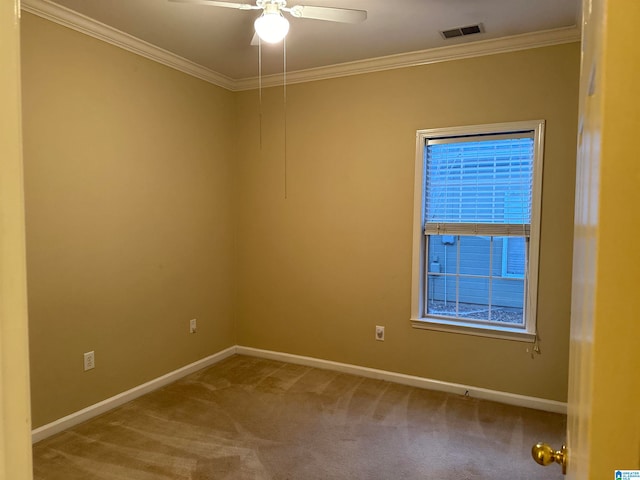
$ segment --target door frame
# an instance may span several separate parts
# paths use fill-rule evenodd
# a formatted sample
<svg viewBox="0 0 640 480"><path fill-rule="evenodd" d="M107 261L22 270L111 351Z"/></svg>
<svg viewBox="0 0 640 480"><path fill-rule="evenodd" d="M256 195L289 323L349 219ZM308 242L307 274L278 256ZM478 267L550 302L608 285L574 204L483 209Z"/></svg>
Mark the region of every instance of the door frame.
<svg viewBox="0 0 640 480"><path fill-rule="evenodd" d="M20 5L18 0L2 0L0 4L0 68L2 72L0 79L0 170L0 479L16 479L27 480L32 478L31 420L30 408L26 271L21 119L20 72Z"/></svg>

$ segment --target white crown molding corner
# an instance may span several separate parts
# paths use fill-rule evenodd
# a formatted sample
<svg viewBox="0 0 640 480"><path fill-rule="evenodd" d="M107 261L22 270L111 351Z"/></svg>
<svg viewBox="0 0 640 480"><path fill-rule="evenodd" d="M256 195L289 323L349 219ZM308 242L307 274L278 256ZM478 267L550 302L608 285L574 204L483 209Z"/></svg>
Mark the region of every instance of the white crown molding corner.
<svg viewBox="0 0 640 480"><path fill-rule="evenodd" d="M235 81L232 79L170 52L160 48L114 28L47 0L22 0L21 5L22 10L118 47L192 76L229 90L235 90Z"/></svg>
<svg viewBox="0 0 640 480"><path fill-rule="evenodd" d="M576 42L581 41L581 29L576 26L555 29L449 46L368 59L297 71L287 72L286 77L287 84L293 84L382 71L430 64L503 53ZM236 80L235 85L235 91L249 90L258 88L259 82L258 77ZM262 88L283 85L284 74L262 76Z"/></svg>
<svg viewBox="0 0 640 480"><path fill-rule="evenodd" d="M567 414L567 404L563 402L470 386L431 379L382 370L330 361L321 359L242 346L236 346L236 354L251 356L345 373L420 388L462 395L522 407L563 414Z"/></svg>
<svg viewBox="0 0 640 480"><path fill-rule="evenodd" d="M233 346L197 361L157 378L78 411L47 424L32 430L32 443L36 443L49 437L113 409L145 394L164 386L199 370L215 364L235 354L237 346Z"/></svg>

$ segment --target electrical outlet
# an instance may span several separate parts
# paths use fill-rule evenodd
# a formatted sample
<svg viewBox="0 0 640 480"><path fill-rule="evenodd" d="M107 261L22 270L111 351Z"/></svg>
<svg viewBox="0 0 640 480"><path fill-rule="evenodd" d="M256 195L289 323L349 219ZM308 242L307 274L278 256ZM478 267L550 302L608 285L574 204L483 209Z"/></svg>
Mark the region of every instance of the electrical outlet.
<svg viewBox="0 0 640 480"><path fill-rule="evenodd" d="M196 333L197 327L197 319L191 319L190 322L189 333L194 334L192 333Z"/></svg>
<svg viewBox="0 0 640 480"><path fill-rule="evenodd" d="M94 351L92 351L84 353L84 371L86 371L95 368L95 356Z"/></svg>
<svg viewBox="0 0 640 480"><path fill-rule="evenodd" d="M385 337L385 327L383 326L376 326L375 329L375 339L379 341L384 341Z"/></svg>

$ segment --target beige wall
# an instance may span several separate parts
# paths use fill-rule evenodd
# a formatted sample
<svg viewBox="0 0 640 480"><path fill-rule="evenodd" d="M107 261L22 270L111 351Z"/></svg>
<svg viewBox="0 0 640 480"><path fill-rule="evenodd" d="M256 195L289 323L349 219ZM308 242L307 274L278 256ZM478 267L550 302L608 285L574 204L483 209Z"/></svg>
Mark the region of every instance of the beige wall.
<svg viewBox="0 0 640 480"><path fill-rule="evenodd" d="M23 111L33 420L35 428L235 344L231 307L231 281L232 230L230 169L233 151L234 94L107 44L25 13L22 22ZM95 350L96 369L83 373L83 352ZM198 334L188 334L189 319L198 318Z"/></svg>
<svg viewBox="0 0 640 480"><path fill-rule="evenodd" d="M239 344L314 357L555 400L566 401L579 59L579 44L572 44L289 86L287 90L286 166L287 199L284 195L285 162L282 88L263 91L262 150L259 141L259 105L256 91L238 94L238 165L236 170L238 215L238 287L236 311ZM538 319L542 354L532 360L525 343L414 329L409 324L412 234L413 182L416 129L534 119L547 120L543 191ZM386 325L386 342L374 341L374 325Z"/></svg>
<svg viewBox="0 0 640 480"><path fill-rule="evenodd" d="M261 149L258 92L232 93L28 14L24 14L22 27L27 240L33 416L35 428L237 343L556 400L566 399L573 202L579 48L574 44L290 86L287 93L287 154L285 160L282 88L264 90ZM542 354L532 360L522 343L412 329L409 322L415 130L426 128L542 118L547 121L540 283L538 307ZM82 352L96 351L96 370L82 372ZM374 325L386 325L387 340L383 343L373 340ZM199 333L188 335L188 319L198 318Z"/></svg>

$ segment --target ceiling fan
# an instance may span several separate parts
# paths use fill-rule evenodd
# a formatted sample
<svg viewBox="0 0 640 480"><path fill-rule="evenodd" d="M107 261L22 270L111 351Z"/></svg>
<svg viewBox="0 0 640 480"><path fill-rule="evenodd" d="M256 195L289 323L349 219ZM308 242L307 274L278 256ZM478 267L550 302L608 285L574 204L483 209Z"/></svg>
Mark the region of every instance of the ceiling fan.
<svg viewBox="0 0 640 480"><path fill-rule="evenodd" d="M263 10L262 15L256 19L254 25L256 33L263 41L270 43L277 43L285 37L289 29L289 22L281 12L285 12L296 18L305 18L344 23L358 23L367 19L367 12L363 10L337 8L306 5L286 6L286 0L256 0L256 5L210 0L169 0L175 2L231 8L242 10Z"/></svg>

